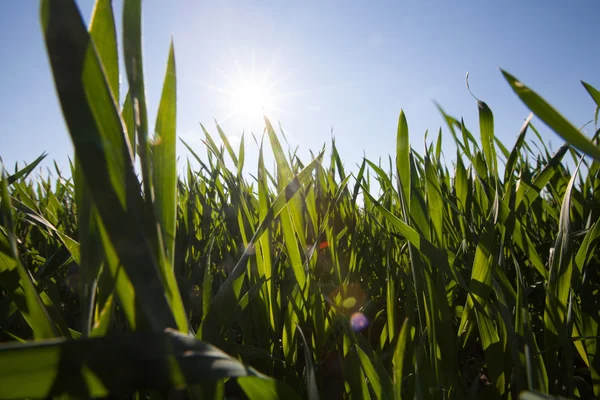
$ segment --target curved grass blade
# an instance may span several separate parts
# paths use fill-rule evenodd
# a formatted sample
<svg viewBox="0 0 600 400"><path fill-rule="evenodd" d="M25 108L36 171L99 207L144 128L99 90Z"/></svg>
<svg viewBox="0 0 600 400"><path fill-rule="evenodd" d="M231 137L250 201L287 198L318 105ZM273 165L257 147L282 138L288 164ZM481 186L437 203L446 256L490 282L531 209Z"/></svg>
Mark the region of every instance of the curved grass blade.
<svg viewBox="0 0 600 400"><path fill-rule="evenodd" d="M598 122L598 117L600 110L600 91L599 91L589 84L583 81L581 81L581 82L592 98L596 104L595 116L595 120L594 118L596 125Z"/></svg>
<svg viewBox="0 0 600 400"><path fill-rule="evenodd" d="M546 102L546 101L516 78L505 71L500 70L514 91L530 110L560 136L576 148L600 162L600 149L597 147L575 127Z"/></svg>

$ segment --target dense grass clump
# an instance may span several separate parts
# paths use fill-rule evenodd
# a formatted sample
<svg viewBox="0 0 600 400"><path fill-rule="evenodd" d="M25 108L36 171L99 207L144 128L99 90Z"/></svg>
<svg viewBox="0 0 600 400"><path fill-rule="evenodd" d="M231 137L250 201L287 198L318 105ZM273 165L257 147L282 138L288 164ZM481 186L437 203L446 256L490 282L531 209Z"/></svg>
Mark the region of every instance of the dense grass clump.
<svg viewBox="0 0 600 400"><path fill-rule="evenodd" d="M452 167L441 160L441 135L420 154L411 148L406 116L400 112L395 159L385 166L365 159L355 173L348 172L332 141L327 161L323 151L309 161L285 152L267 118L262 140L269 141L277 165L273 171L264 167L262 144L257 168L244 165L244 141L234 150L218 125L216 141L205 129L205 157L189 147L200 167L176 176L176 67L172 45L153 137L149 139L142 64L140 0L125 0L123 14L124 61L129 89L126 98L120 103L118 50L111 1L98 0L89 29L85 27L73 1L42 0L42 24L58 96L75 150L71 174L35 180L27 178L45 156L10 175L3 169L0 193L0 398L39 398L56 395L168 397L175 394L193 398L366 398L389 399L544 398L541 393L587 399L600 396L600 357L596 359L599 322L600 153L597 135L590 141L529 88L506 72L502 72L520 100L567 142L552 155L528 117L511 149L494 137L493 113L483 101L477 101L480 118L478 138L460 121L442 112L458 151ZM600 92L584 83L584 87L600 106ZM570 169L564 157L571 157L576 167Z"/></svg>

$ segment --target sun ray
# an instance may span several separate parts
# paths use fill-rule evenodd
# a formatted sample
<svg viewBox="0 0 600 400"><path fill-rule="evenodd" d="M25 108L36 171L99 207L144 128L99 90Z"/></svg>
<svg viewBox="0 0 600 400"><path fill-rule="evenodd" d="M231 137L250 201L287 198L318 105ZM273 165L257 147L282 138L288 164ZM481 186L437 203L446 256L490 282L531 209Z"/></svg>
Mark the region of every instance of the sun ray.
<svg viewBox="0 0 600 400"><path fill-rule="evenodd" d="M286 69L283 74L278 72L280 55L279 49L266 60L266 64L262 63L254 45L249 53L245 64L240 61L239 54L227 40L226 50L230 55L230 71L223 70L214 65L211 65L221 78L222 86L201 82L194 82L202 87L220 93L222 101L218 101L216 108L218 114L225 114L225 118L220 118L220 122L232 121L250 131L259 126L264 127L263 116L267 116L273 120L279 120L283 116L294 116L284 105L284 101L291 98L308 94L321 92L328 89L347 85L352 83L346 83L301 90L286 90L287 85L298 72L297 68ZM299 143L295 137L291 135L293 139ZM241 67L246 64L246 68Z"/></svg>

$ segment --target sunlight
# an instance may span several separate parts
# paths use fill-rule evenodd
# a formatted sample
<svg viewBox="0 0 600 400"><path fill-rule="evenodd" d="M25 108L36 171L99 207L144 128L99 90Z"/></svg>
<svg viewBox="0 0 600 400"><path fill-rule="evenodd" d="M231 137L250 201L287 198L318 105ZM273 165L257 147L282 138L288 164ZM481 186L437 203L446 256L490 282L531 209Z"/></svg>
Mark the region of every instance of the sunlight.
<svg viewBox="0 0 600 400"><path fill-rule="evenodd" d="M252 80L246 80L238 83L231 93L231 100L232 112L241 116L250 121L254 121L262 119L263 115L268 113L274 109L273 101L274 97L269 91L267 87L259 82Z"/></svg>

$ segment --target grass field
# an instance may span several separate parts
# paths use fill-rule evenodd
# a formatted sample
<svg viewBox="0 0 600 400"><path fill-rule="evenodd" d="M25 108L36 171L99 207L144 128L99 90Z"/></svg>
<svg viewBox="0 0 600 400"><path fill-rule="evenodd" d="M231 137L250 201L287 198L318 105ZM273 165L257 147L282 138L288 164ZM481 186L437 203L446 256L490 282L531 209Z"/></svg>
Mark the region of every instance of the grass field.
<svg viewBox="0 0 600 400"><path fill-rule="evenodd" d="M348 171L333 142L308 161L281 147L279 134L266 118L262 140L271 146L276 169L265 168L262 141L258 165L245 165L244 140L234 149L218 125L213 134L205 130L204 149L188 148L199 166L178 177L176 161L176 68L174 46L170 49L161 99L154 128L150 128L146 110L141 45L141 1L124 0L123 39L128 95L119 100L119 60L111 1L98 0L90 27L85 26L73 1L42 0L41 21L58 96L75 150L71 174L29 179L44 156L11 174L4 168L0 193L0 398L81 397L114 395L139 398L182 396L192 398L311 399L362 398L391 399L544 399L546 394L585 399L600 397L600 357L596 358L600 319L600 154L596 115L593 140L585 136L526 85L502 70L508 84L531 111L512 147L495 138L493 113L483 101L473 100L479 111L479 132L471 131L460 120L444 113L443 139L456 142L457 154L452 166L441 160L442 133L420 155L410 146L407 116L400 111L396 151L384 165L365 159L357 170ZM530 120L534 114L567 142L552 154ZM584 88L600 107L600 92L584 82Z"/></svg>

